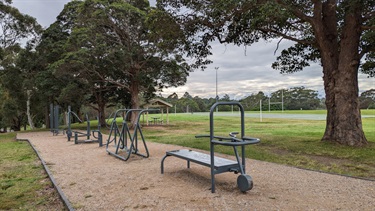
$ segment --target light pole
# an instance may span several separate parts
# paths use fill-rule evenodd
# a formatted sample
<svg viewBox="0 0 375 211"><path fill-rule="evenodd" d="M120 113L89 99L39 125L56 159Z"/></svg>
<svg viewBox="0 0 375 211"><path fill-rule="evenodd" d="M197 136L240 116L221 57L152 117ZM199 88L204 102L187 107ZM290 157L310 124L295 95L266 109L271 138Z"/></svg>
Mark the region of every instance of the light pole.
<svg viewBox="0 0 375 211"><path fill-rule="evenodd" d="M283 88L282 90L282 113L284 110L284 102L283 97L284 99L283 92Z"/></svg>
<svg viewBox="0 0 375 211"><path fill-rule="evenodd" d="M219 68L220 67L215 67L216 75L216 103L217 103L219 99L218 94L218 81L217 72ZM218 112L218 107L216 107L216 112Z"/></svg>

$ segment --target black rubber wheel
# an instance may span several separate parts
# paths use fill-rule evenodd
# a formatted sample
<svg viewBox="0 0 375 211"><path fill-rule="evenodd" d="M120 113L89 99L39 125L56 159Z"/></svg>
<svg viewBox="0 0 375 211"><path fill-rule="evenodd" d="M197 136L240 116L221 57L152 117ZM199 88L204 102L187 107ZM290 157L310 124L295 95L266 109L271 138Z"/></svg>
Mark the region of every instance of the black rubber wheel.
<svg viewBox="0 0 375 211"><path fill-rule="evenodd" d="M242 174L244 175L239 175L237 179L237 184L239 188L242 192L245 192L252 189L253 187L253 183L252 179L250 175Z"/></svg>

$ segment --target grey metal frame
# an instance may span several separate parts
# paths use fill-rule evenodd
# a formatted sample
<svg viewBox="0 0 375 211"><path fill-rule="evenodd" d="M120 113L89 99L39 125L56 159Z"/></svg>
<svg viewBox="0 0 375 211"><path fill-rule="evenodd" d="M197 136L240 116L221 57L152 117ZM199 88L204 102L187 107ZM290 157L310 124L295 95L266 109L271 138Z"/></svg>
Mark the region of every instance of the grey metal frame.
<svg viewBox="0 0 375 211"><path fill-rule="evenodd" d="M71 129L72 116L76 118L77 118L78 121L82 123L83 122L78 116L75 112L71 111L71 106L68 106L67 120L68 126L66 133L68 138L68 141L70 141L72 136L73 136L73 131Z"/></svg>
<svg viewBox="0 0 375 211"><path fill-rule="evenodd" d="M49 116L50 122L50 130L53 134L53 136L60 134L59 123L59 112L60 108L59 105L54 105L52 102L50 105L50 112ZM63 133L64 135L64 130L61 130Z"/></svg>
<svg viewBox="0 0 375 211"><path fill-rule="evenodd" d="M90 121L88 114L85 114L85 119L87 123L87 127L85 133L77 131L72 131L71 128L71 122L72 118L71 117L72 115L77 118L79 122L83 122L78 116L75 112L71 111L71 107L69 105L68 108L68 128L66 134L67 132L68 141L70 141L73 136L73 132L74 134L74 142L75 144L84 143L99 143L99 147L103 146L103 141L102 134L100 131L100 124L98 124L98 129L96 130L91 130ZM88 138L84 140L80 140L79 137L85 137ZM90 137L92 136L93 138Z"/></svg>
<svg viewBox="0 0 375 211"><path fill-rule="evenodd" d="M155 111L159 111L159 109L121 109L116 112L114 118L111 125L110 133L109 137L107 141L106 148L107 153L116 157L126 162L130 157L131 153L145 158L149 158L149 153L145 139L142 130L140 122L141 115L146 112ZM133 136L130 132L130 129L126 121L127 117L133 112L139 112L135 122L134 127ZM123 122L122 127L120 132L119 128L116 122L116 117L119 112L126 112L125 117L123 117ZM141 140L145 149L145 154L140 153L138 146L138 134L141 136ZM114 144L115 150L113 153L110 149L111 144ZM125 151L125 155L121 156L118 152L121 150ZM130 145L128 149L128 136L129 138ZM113 134L113 140L111 138Z"/></svg>
<svg viewBox="0 0 375 211"><path fill-rule="evenodd" d="M128 130L128 133L125 127L124 128L126 121L125 117L126 113L129 109L120 109L113 113L112 113L108 119L109 119L113 116L111 115L114 114L112 122L110 126L109 136L107 140L107 145L111 143L114 143L117 147L117 143L122 144L125 146L125 143L128 143L124 140L127 140L127 135L130 134ZM123 124L122 123L121 133L116 121L116 120L120 112L121 114L122 112ZM108 147L109 146L105 147L108 148ZM112 137L113 135L113 139Z"/></svg>
<svg viewBox="0 0 375 211"><path fill-rule="evenodd" d="M161 159L161 173L164 174L164 162L166 158L170 156L174 156L182 159L187 160L187 167L190 168L190 162L192 162L209 167L210 167L211 171L211 192L214 193L215 191L215 174L227 172L241 173L237 180L238 185L242 186L243 184L243 179L250 180L245 183L250 183L243 186L247 187L238 187L244 192L251 189L252 185L251 177L246 174L245 166L246 164L245 149L245 145L254 144L261 142L258 138L246 137L245 134L244 109L242 105L238 102L218 102L213 105L210 110L210 135L197 135L196 138L209 137L210 139L210 153L209 155L202 153L184 149L180 150L167 151L165 156ZM240 108L241 120L241 127L240 138L236 138L236 132L230 133L230 137L220 137L214 135L214 112L216 107L221 105L236 105ZM235 154L236 161L231 160L217 157L215 155L215 145L232 146ZM239 158L239 154L236 147L241 147L241 159Z"/></svg>

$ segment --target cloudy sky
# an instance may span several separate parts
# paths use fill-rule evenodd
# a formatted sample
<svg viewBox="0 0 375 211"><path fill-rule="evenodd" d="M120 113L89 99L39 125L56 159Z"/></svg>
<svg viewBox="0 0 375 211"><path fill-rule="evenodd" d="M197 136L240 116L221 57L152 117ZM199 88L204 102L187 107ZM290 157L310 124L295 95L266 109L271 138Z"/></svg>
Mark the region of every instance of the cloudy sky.
<svg viewBox="0 0 375 211"><path fill-rule="evenodd" d="M288 41L282 41L276 56L274 53L277 41L260 42L246 48L228 45L213 44L213 55L209 58L214 62L205 71L197 70L191 73L185 86L164 90L161 94L166 97L174 92L180 97L186 92L193 96L206 97L216 97L216 67L217 69L218 93L221 98L226 93L233 99L239 99L248 95L262 91L268 94L283 88L285 89L298 86L304 86L307 88L319 91L320 95L324 96L323 82L322 77L322 68L317 64L313 64L302 72L285 75L280 74L278 71L272 69L271 65L279 54L281 50L293 44ZM71 0L13 0L13 6L17 8L23 13L27 14L36 18L39 23L45 28L55 21L56 17L62 10L64 5ZM367 78L365 75L359 74L359 85L360 93L375 87L375 78ZM155 0L150 0L151 4L155 4Z"/></svg>

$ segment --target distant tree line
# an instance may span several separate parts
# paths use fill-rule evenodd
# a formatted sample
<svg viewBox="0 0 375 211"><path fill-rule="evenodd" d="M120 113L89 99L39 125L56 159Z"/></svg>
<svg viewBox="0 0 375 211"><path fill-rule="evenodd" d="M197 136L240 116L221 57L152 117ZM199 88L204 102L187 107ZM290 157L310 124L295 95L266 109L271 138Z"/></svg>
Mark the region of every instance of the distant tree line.
<svg viewBox="0 0 375 211"><path fill-rule="evenodd" d="M256 111L260 110L260 100L262 103L262 110L272 110L270 111L279 110L308 110L325 109L325 98L318 98L318 91L313 90L302 87L295 87L287 89L281 89L267 95L261 91L255 94L252 94L241 99L237 99L244 107L245 110L250 111ZM159 96L162 99L174 105L177 113L194 112L205 112L209 111L211 106L216 102L216 98L201 98L197 96L193 97L186 91L183 96L179 97L175 92L167 97ZM361 93L360 98L361 109L375 109L375 89L371 89ZM225 94L217 100L221 101L235 101L227 94ZM229 106L220 107L220 111L230 111L233 109Z"/></svg>

